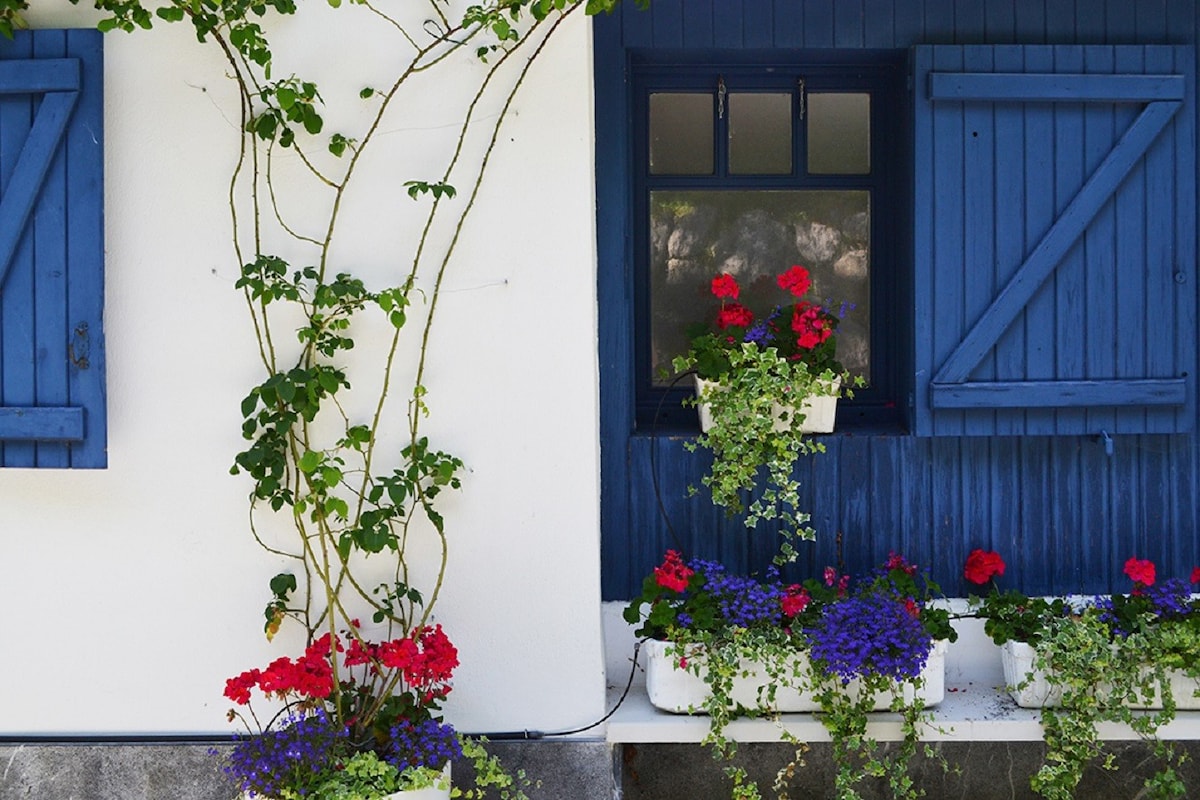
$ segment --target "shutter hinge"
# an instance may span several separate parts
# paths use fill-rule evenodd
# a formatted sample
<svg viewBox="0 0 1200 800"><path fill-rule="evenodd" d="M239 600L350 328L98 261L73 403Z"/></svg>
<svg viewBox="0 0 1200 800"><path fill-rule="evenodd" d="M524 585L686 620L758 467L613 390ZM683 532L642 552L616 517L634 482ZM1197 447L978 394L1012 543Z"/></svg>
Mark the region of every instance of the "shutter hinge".
<svg viewBox="0 0 1200 800"><path fill-rule="evenodd" d="M723 76L718 76L718 86L717 90L718 100L718 119L724 119L726 102L727 91Z"/></svg>

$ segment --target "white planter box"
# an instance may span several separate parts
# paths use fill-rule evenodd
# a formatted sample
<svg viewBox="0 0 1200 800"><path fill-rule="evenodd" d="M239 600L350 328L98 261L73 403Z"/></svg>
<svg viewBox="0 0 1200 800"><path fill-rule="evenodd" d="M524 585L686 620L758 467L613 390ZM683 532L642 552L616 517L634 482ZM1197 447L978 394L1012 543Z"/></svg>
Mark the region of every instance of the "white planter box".
<svg viewBox="0 0 1200 800"><path fill-rule="evenodd" d="M650 639L641 650L647 655L646 674L646 688L651 704L660 709L674 713L702 713L704 703L710 696L709 687L700 676L677 667L678 655L666 655L672 644ZM773 703L760 703L760 690L768 681L763 665L743 661L742 668L744 675L734 679L733 701L747 708L758 707L785 713L820 711L820 706L810 693L778 685ZM907 702L919 695L926 707L935 706L944 699L946 641L939 641L934 644L921 675L925 682L918 693L910 683L897 684L896 688ZM807 655L798 652L790 674L804 676L810 668ZM893 692L878 694L875 699L875 710L884 710L890 706ZM696 649L688 658L699 663L703 661L703 653ZM847 692L857 692L858 681L853 681L845 687Z"/></svg>
<svg viewBox="0 0 1200 800"><path fill-rule="evenodd" d="M1001 651L1005 680L1010 694L1019 707L1026 708L1056 707L1062 704L1062 689L1050 681L1048 674L1043 670L1035 669L1036 652L1032 646L1022 642L1009 641L1002 646ZM1200 710L1200 698L1195 694L1200 687L1200 681L1176 670L1168 672L1171 692L1178 710ZM1155 697L1147 704L1131 704L1132 708L1153 709L1162 709L1161 698Z"/></svg>
<svg viewBox="0 0 1200 800"><path fill-rule="evenodd" d="M827 395L810 395L801 403L800 410L806 417L799 427L802 433L831 433L834 428L840 383L840 379L835 379L831 384L831 393ZM787 430L790 423L792 407L776 405L773 413L776 420L772 428L776 431ZM706 433L712 426L712 417L708 403L701 401L697 405L701 430ZM722 389L720 384L695 377L697 397L700 398Z"/></svg>

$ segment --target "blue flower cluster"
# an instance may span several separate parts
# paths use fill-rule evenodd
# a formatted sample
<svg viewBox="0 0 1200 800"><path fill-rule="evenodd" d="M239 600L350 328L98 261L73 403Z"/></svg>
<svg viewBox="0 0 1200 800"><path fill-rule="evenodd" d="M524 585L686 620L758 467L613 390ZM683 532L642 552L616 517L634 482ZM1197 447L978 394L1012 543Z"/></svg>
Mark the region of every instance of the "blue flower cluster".
<svg viewBox="0 0 1200 800"><path fill-rule="evenodd" d="M446 763L462 756L461 744L452 726L433 719L429 719L419 722L402 720L390 730L389 752L385 759L402 772L408 769L419 767L441 769Z"/></svg>
<svg viewBox="0 0 1200 800"><path fill-rule="evenodd" d="M347 730L319 709L311 713L288 715L279 726L258 734L239 737L224 768L225 773L232 777L242 791L270 797L280 795L284 789L298 790L303 794L307 788L315 783L321 772L336 760L347 744Z"/></svg>
<svg viewBox="0 0 1200 800"><path fill-rule="evenodd" d="M911 612L903 599L882 594L867 594L847 598L826 606L815 624L803 631L810 644L812 657L847 683L856 677L874 674L900 680L916 678L925 665L932 643L931 637L918 617Z"/></svg>
<svg viewBox="0 0 1200 800"><path fill-rule="evenodd" d="M1100 612L1100 619L1111 627L1115 634L1126 636L1132 632L1139 618L1146 614L1165 619L1186 617L1192 611L1191 585L1181 579L1171 578L1141 589L1140 593L1129 596L1110 597L1104 596L1095 598L1094 605Z"/></svg>
<svg viewBox="0 0 1200 800"><path fill-rule="evenodd" d="M691 567L704 576L704 589L716 600L718 613L730 626L751 627L757 624L777 624L781 613L781 600L785 592L778 582L764 583L749 577L729 574L723 566L715 562L695 560Z"/></svg>

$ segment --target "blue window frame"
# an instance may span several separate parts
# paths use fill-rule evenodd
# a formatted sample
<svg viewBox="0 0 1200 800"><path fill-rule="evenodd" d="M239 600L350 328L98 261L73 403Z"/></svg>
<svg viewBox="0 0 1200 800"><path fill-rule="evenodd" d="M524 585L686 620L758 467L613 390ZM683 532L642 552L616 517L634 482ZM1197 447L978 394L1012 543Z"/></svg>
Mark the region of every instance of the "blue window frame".
<svg viewBox="0 0 1200 800"><path fill-rule="evenodd" d="M634 379L637 429L647 431L694 430L696 412L680 403L692 393L689 382L666 374L672 356L686 351L686 324L710 319L717 302L707 294L707 283L717 272L733 272L744 285L763 284L793 264L803 264L814 273L814 300L852 301L843 325L839 355L848 368L866 378L869 386L839 408L839 426L900 424L904 339L893 334L906 306L896 223L903 218L903 137L894 134L906 127L903 57L894 53L857 53L854 57L796 53L790 57L737 54L688 57L659 53L633 58L631 139L633 144ZM849 138L847 146L830 138Z"/></svg>

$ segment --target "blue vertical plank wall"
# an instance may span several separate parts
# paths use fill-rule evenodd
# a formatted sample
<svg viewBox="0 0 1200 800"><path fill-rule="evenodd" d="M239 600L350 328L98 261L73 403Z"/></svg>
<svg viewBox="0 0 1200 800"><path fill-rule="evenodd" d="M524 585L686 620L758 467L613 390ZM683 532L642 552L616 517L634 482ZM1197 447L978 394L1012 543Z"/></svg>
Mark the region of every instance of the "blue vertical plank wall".
<svg viewBox="0 0 1200 800"><path fill-rule="evenodd" d="M612 16L595 20L601 396L603 584L606 599L627 599L668 547L723 560L736 569L760 568L774 548L769 536L749 535L737 520L727 520L703 496L686 496L705 469L705 455L686 452L688 436L637 431L633 417L632 346L629 100L624 83L631 52L655 48L693 50L870 48L908 51L942 71L1183 76L1186 103L1056 262L1020 314L1029 324L1010 325L968 370L969 382L1150 378L1183 378L1166 391L1170 402L1105 408L1070 405L1000 408L954 399L939 409L922 396L908 430L884 433L843 432L826 437L827 453L803 460L797 471L819 538L802 549L797 571L813 575L828 563L862 571L897 550L930 567L948 594L966 594L961 562L974 546L999 550L1009 564L1005 584L1031 592L1104 592L1124 585L1121 564L1131 555L1156 560L1163 575L1186 576L1200 561L1200 439L1196 432L1196 46L1200 23L1193 0L659 0L648 14L628 4ZM1057 103L1045 110L1011 103L922 101L915 86L912 107L913 164L901 165L915 192L901 240L913 254L911 332L912 366L933 369L1007 283L1146 104ZM1081 329L1116 325L1141 329L1166 320L1153 348L1074 334ZM1004 149L1025 154L1019 169L987 169L988 161L963 157L963 131L978 132L968 145L992 156ZM959 304L933 307L934 295L921 295L921 270L953 285ZM942 169L937 201L954 207L957 221L937 217L922 169ZM1167 264L1182 274L1168 282L1144 279L1147 270ZM1004 235L981 236L962 219L985 219ZM959 139L922 136L922 124ZM967 260L990 269L966 271Z"/></svg>
<svg viewBox="0 0 1200 800"><path fill-rule="evenodd" d="M103 329L103 129L101 33L89 30L18 31L11 40L0 39L0 467L94 468L107 466Z"/></svg>

